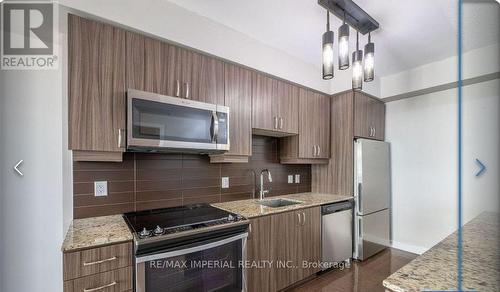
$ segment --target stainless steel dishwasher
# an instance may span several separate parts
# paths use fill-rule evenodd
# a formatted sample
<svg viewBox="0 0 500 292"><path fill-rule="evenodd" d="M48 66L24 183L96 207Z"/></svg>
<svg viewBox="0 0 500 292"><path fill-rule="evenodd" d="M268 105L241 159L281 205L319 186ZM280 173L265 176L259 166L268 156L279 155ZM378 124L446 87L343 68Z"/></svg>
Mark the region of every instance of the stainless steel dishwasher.
<svg viewBox="0 0 500 292"><path fill-rule="evenodd" d="M322 260L325 265L322 270L332 267L345 261L350 261L352 257L353 209L353 204L352 200L349 200L322 206Z"/></svg>

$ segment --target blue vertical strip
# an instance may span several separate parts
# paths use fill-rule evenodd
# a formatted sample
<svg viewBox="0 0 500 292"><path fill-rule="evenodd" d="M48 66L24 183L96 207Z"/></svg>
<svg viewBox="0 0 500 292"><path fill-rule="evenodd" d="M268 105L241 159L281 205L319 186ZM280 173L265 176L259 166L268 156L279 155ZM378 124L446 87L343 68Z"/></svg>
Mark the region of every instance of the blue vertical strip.
<svg viewBox="0 0 500 292"><path fill-rule="evenodd" d="M457 290L462 292L462 0L458 0L458 81L457 85L458 89L458 220L457 253Z"/></svg>

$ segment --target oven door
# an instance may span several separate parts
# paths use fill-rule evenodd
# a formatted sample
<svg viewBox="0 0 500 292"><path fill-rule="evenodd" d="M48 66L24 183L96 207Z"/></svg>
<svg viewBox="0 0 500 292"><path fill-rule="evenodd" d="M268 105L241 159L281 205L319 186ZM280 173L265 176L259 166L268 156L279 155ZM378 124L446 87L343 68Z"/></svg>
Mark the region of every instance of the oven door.
<svg viewBox="0 0 500 292"><path fill-rule="evenodd" d="M136 292L209 291L246 291L246 271L243 263L246 261L246 244L247 232L212 242L203 242L184 248L151 255L136 257Z"/></svg>
<svg viewBox="0 0 500 292"><path fill-rule="evenodd" d="M141 91L129 89L127 97L127 148L131 149L152 148L159 148L182 149L205 150L208 152L217 152L217 138L224 136L223 123L219 122L218 113L218 106L211 104L190 100L172 97Z"/></svg>

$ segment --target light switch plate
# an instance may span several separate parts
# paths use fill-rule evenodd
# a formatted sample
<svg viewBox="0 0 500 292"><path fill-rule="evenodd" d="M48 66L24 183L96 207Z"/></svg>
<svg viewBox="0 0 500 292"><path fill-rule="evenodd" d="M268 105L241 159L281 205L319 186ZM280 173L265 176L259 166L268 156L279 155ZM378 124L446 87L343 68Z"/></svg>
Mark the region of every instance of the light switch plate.
<svg viewBox="0 0 500 292"><path fill-rule="evenodd" d="M288 184L293 184L294 180L293 175L288 175Z"/></svg>
<svg viewBox="0 0 500 292"><path fill-rule="evenodd" d="M221 182L222 188L229 188L229 177L222 177L222 181Z"/></svg>
<svg viewBox="0 0 500 292"><path fill-rule="evenodd" d="M295 183L298 184L300 183L300 174L296 174L295 177Z"/></svg>
<svg viewBox="0 0 500 292"><path fill-rule="evenodd" d="M103 196L107 196L108 194L107 181L95 181L94 184L94 195L97 197Z"/></svg>

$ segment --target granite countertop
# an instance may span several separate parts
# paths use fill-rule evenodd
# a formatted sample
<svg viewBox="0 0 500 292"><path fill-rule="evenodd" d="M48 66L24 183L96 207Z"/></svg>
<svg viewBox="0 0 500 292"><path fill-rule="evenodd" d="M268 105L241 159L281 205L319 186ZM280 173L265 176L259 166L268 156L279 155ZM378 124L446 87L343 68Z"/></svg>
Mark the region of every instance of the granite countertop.
<svg viewBox="0 0 500 292"><path fill-rule="evenodd" d="M62 246L62 252L70 252L82 249L93 248L106 245L129 241L133 240L133 236L122 216L123 215L113 215L109 216L104 216L73 220L69 228Z"/></svg>
<svg viewBox="0 0 500 292"><path fill-rule="evenodd" d="M247 218L250 218L267 215L299 209L310 207L352 199L352 196L346 196L322 193L306 192L308 193L300 193L281 196L275 196L266 198L266 200L279 198L283 198L302 202L303 203L274 208L269 207L258 204L258 199L253 199L243 200L212 204L212 206L234 213L239 214Z"/></svg>
<svg viewBox="0 0 500 292"><path fill-rule="evenodd" d="M462 229L462 244L463 248L462 257L462 290L471 290L485 292L491 291L495 292L499 291L499 271L500 252L498 244L499 240L499 213L484 212L466 224ZM430 290L457 290L457 232L455 232L383 281L383 286L390 291L403 292Z"/></svg>

